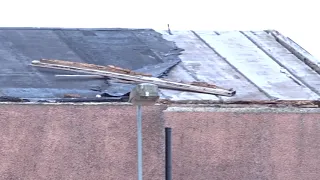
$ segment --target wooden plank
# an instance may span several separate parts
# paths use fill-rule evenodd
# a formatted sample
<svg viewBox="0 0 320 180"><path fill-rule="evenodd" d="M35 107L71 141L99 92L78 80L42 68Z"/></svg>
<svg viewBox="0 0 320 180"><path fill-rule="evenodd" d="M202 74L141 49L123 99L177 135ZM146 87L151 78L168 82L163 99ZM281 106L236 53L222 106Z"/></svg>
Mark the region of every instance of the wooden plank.
<svg viewBox="0 0 320 180"><path fill-rule="evenodd" d="M259 89L249 82L240 74L226 62L218 55L199 39L190 31L173 31L171 36L165 32L158 31L162 33L164 38L175 43L179 48L185 49L179 57L182 61L183 69L178 72L174 69L170 71L169 75L176 73L176 78L184 78L188 73L188 76L192 76L192 81L202 81L210 83L227 88L234 88L237 92L236 96L230 97L220 97L225 101L234 99L253 100L264 100L268 99L266 95L259 91ZM206 31L207 33L208 37L217 35L212 31ZM198 97L199 99L208 100L207 97ZM205 31L202 31L201 34L204 35Z"/></svg>
<svg viewBox="0 0 320 180"><path fill-rule="evenodd" d="M210 100L219 101L220 99L218 96L214 95L206 94L191 92L185 92L174 90L163 89L159 90L161 91L163 95L166 99L175 100ZM185 68L182 63L180 63L172 69L170 71L166 77L175 81L179 81L190 82L197 81L187 72L186 72ZM182 59L187 55L183 54L179 56Z"/></svg>
<svg viewBox="0 0 320 180"><path fill-rule="evenodd" d="M177 90L190 91L211 94L229 96L233 96L235 93L235 91L230 91L222 89L217 89L204 87L200 87L177 82L169 81L153 77L137 76L130 75L117 73L115 72L111 72L104 70L100 70L83 68L72 66L67 66L54 63L55 64L44 63L44 61L39 61L35 60L31 62L33 66L43 67L47 68L56 69L66 70L69 71L86 73L96 75L100 75L108 77L126 80L133 81L140 83L150 83L158 85L161 89L161 87L173 89Z"/></svg>
<svg viewBox="0 0 320 180"><path fill-rule="evenodd" d="M204 36L200 35L205 41L219 53L231 64L237 69L245 76L264 91L273 97L281 99L303 99L310 100L317 99L320 97L308 88L300 85L281 71L282 68L267 55L261 50L242 34L239 32L231 32L229 33L225 33L219 36Z"/></svg>
<svg viewBox="0 0 320 180"><path fill-rule="evenodd" d="M251 32L247 31L243 33L271 57L279 64L284 68L281 72L284 73L298 81L302 84L318 94L320 94L320 75L312 69L291 52L280 44L276 40L273 36L269 34L264 31L259 31Z"/></svg>
<svg viewBox="0 0 320 180"><path fill-rule="evenodd" d="M75 79L81 78L85 78L100 79L105 79L106 77L98 75L55 75L55 77L60 78L77 78Z"/></svg>
<svg viewBox="0 0 320 180"><path fill-rule="evenodd" d="M103 66L99 65L91 64L76 62L67 61L61 60L41 59L40 62L54 64L69 66L71 66L81 68L91 69L102 70L119 73L123 74L136 75L146 76L151 77L151 75L132 71L132 70L122 68L111 65Z"/></svg>
<svg viewBox="0 0 320 180"><path fill-rule="evenodd" d="M177 65L173 68L170 71L167 75L167 78L177 81L191 82L196 81L195 77L191 72L187 71L183 61L191 58L189 57L193 55L189 53L187 49L183 48L186 51L183 51L181 55L179 57L182 61ZM185 92L173 90L162 89L160 90L167 99L174 100L207 100L220 101L221 97L215 96L217 95L204 94L192 92ZM176 35L169 35L167 31L158 30L158 32L162 34L163 38L167 39L169 41L175 42L175 39Z"/></svg>

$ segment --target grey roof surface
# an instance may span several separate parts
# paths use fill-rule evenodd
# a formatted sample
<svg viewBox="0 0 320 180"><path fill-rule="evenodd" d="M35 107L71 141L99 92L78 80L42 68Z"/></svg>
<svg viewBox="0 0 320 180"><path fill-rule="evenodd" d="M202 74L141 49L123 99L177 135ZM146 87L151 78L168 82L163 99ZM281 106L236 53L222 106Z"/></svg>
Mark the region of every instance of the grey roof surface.
<svg viewBox="0 0 320 180"><path fill-rule="evenodd" d="M196 93L174 91L164 90L162 95L169 99L178 100L218 100L222 101L253 100L318 100L320 96L320 79L319 70L320 61L315 58L289 38L282 35L276 31L229 31L225 32L205 31L171 31L171 35L165 31L160 31L165 39L175 42L178 47L186 50L179 56L182 61L170 71L168 77L186 81L203 81L211 83L227 88L234 88L238 93L232 97L219 97L212 95L207 95Z"/></svg>
<svg viewBox="0 0 320 180"><path fill-rule="evenodd" d="M170 35L167 31L157 31L146 29L55 29L1 28L0 33L0 96L4 99L14 97L39 100L43 99L62 98L65 93L78 94L87 98L91 101L95 101L95 95L100 94L117 98L128 94L133 86L116 83L108 83L102 80L57 80L53 74L71 74L69 73L36 68L29 66L32 60L41 58L66 60L104 65L112 65L152 74L158 77L166 76L170 79L181 81L203 81L227 88L234 88L238 93L232 97L226 97L171 90L161 90L162 98L174 100L216 100L220 101L239 100L318 100L320 96L320 74L319 61L290 39L279 34L273 35L265 31L228 31L224 32L206 31L171 31Z"/></svg>

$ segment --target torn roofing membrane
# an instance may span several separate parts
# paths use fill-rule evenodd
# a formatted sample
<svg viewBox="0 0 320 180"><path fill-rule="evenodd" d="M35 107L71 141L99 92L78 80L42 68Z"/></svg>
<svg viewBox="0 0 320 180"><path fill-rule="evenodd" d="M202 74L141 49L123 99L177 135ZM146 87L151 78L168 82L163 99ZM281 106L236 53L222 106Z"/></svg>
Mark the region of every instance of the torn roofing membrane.
<svg viewBox="0 0 320 180"><path fill-rule="evenodd" d="M115 83L100 79L58 79L53 75L60 74L70 74L70 72L33 67L29 66L32 60L45 59L56 59L100 65L112 65L152 75L156 77L163 77L174 66L180 62L179 55L182 50L176 47L174 43L163 39L162 35L150 29L106 29L102 30L96 29L49 29L15 28L2 28L0 31L0 60L1 64L0 75L0 84L1 82L0 95L3 100L17 100L15 98L44 100L47 99L56 99L63 98L65 94L76 94L86 98L93 98L98 94L108 97L120 97L127 96L134 86L130 84Z"/></svg>

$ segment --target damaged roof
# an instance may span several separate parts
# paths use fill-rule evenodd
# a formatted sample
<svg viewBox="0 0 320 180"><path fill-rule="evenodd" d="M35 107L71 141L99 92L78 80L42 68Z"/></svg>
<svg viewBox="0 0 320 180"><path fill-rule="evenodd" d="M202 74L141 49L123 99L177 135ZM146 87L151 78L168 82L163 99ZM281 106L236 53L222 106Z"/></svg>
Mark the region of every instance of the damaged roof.
<svg viewBox="0 0 320 180"><path fill-rule="evenodd" d="M178 47L185 50L180 57L181 61L169 74L169 78L192 81L194 80L203 81L227 88L234 88L238 93L232 97L221 97L196 93L167 91L162 94L168 98L178 100L202 100L237 101L242 100L246 101L259 100L318 100L320 96L320 74L319 67L320 61L311 55L289 38L285 37L276 31L229 31L225 32L205 31L171 31L171 35L165 31L161 31L165 39L175 42Z"/></svg>
<svg viewBox="0 0 320 180"><path fill-rule="evenodd" d="M232 97L227 97L181 91L160 89L161 98L175 101L184 100L211 100L215 101L252 100L318 100L320 96L320 70L319 61L290 39L275 31L229 31L225 32L205 31L159 31L148 29L65 29L1 28L0 33L0 60L1 64L0 75L0 95L4 101L19 99L24 99L28 101L45 101L50 100L69 101L70 99L65 98L65 94L77 94L81 97L85 97L88 101L121 100L126 101L125 97L135 85L129 84L113 83L100 79L57 79L54 74L71 74L69 73L33 67L29 66L32 60L43 59L56 59L88 63L99 65L112 65L169 79L187 82L199 81L210 83L226 88L232 88L238 92ZM96 98L97 94L102 95L104 98Z"/></svg>
<svg viewBox="0 0 320 180"><path fill-rule="evenodd" d="M64 98L65 94L76 94L81 97L90 98L95 98L97 94L105 96L109 99L121 100L121 97L126 96L132 89L133 85L117 83L109 83L108 81L99 79L58 79L53 75L58 74L71 74L69 73L36 68L30 66L31 60L42 59L57 59L89 63L99 65L112 65L150 74L156 77L162 77L173 66L180 62L178 55L182 50L177 48L173 43L162 38L161 35L153 30L145 29L140 30L124 29L109 29L105 30L83 29L16 29L0 29L0 60L1 64L0 75L1 73L0 81L1 85L0 94L5 101L13 97L37 101L40 100L57 99Z"/></svg>

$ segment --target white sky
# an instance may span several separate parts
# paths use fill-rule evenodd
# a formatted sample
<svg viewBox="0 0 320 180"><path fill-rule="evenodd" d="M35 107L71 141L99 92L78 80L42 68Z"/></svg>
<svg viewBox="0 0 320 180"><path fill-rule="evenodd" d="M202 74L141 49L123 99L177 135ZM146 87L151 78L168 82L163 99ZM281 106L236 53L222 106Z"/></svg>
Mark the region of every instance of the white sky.
<svg viewBox="0 0 320 180"><path fill-rule="evenodd" d="M318 42L320 42L320 29L317 24L320 20L317 20L320 15L319 3L315 0L271 0L265 1L251 0L167 0L77 0L2 0L0 3L0 26L19 27L103 27L153 28L160 29L166 29L168 22L172 30L184 29L203 30L254 30L275 29L294 40L320 60L320 54L318 46Z"/></svg>

